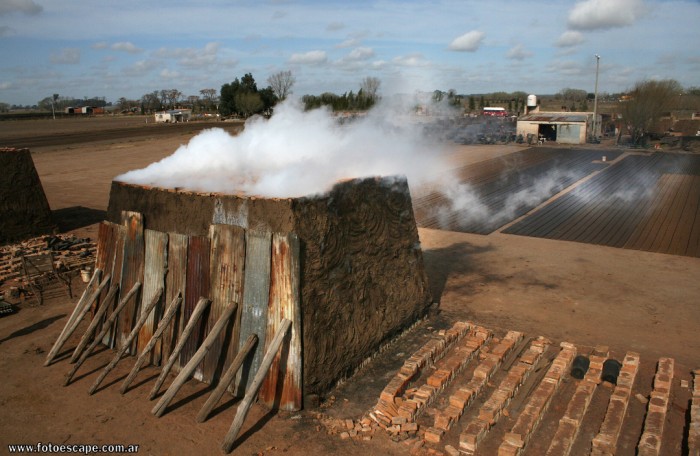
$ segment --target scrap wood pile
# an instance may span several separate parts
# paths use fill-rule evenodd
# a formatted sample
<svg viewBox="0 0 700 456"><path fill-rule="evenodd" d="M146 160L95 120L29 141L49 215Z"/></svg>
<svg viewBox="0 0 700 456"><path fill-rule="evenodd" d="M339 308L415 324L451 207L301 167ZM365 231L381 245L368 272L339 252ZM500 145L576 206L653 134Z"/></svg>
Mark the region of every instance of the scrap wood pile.
<svg viewBox="0 0 700 456"><path fill-rule="evenodd" d="M22 256L46 253L52 253L57 271L75 271L93 265L95 260L96 244L88 238L79 238L67 235L50 235L37 237L18 243L0 247L0 286L13 280L21 283L22 277Z"/></svg>
<svg viewBox="0 0 700 456"><path fill-rule="evenodd" d="M150 394L151 401L158 397L161 387L173 369L179 369L179 373L151 411L156 417L162 416L182 386L191 376L216 386L197 417L196 422L204 422L227 390L243 398L221 448L230 453L247 414L255 399L265 406L291 410L301 409L301 364L299 280L299 239L292 233L253 232L233 225L212 225L208 236L191 236L145 229L141 213L123 212L121 225L103 222L100 227L95 273L46 359L48 367L88 313L93 317L70 357L73 367L66 377L65 386L69 385L80 367L101 343L116 349L113 359L102 371L89 389L89 394L95 394L102 382L125 354L138 355L130 373L120 387L123 395L146 362L162 368Z"/></svg>

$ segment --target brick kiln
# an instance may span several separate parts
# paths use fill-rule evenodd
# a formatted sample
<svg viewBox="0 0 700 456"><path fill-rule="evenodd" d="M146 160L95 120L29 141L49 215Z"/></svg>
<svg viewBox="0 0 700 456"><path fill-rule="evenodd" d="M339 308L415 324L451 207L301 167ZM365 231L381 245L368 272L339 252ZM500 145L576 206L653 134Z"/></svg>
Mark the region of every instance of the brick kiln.
<svg viewBox="0 0 700 456"><path fill-rule="evenodd" d="M145 230L171 234L171 240L183 235L191 237L190 243L212 237L213 226L234 225L252 233L270 232L294 235L298 239L299 289L303 395L308 398L328 392L337 381L351 374L385 342L409 326L424 314L431 301L407 181L402 176L351 180L337 183L328 194L295 198L264 198L242 195L199 193L174 189L153 188L113 181L107 217L110 222L122 224L123 210L141 213ZM202 267L196 278L186 277L185 301L194 302L211 288L205 282L213 280L209 269ZM239 326L235 326L228 338L243 337ZM242 314L236 317L245 320L245 306Z"/></svg>
<svg viewBox="0 0 700 456"><path fill-rule="evenodd" d="M51 217L51 211L32 159L30 151L26 149L0 148L0 213L0 244L25 239L37 235L51 233L55 227Z"/></svg>

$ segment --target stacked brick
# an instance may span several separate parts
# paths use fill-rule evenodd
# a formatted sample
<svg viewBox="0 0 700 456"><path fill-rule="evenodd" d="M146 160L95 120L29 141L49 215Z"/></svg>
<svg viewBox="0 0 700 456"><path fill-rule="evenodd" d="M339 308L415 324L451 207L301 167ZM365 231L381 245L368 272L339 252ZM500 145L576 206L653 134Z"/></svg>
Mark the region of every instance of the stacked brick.
<svg viewBox="0 0 700 456"><path fill-rule="evenodd" d="M84 266L94 264L95 259L96 245L88 239L82 239L71 236L60 235L56 236L44 236L30 239L16 244L0 247L0 283L21 278L22 272L22 256L52 252L57 269L67 269L71 270L78 269Z"/></svg>
<svg viewBox="0 0 700 456"><path fill-rule="evenodd" d="M540 337L533 341L527 351L520 356L519 362L510 369L507 375L501 382L497 388L481 407L476 418L469 423L460 435L459 444L462 454L473 454L476 450L479 443L494 424L498 421L502 412L508 405L520 387L524 383L539 361L549 345L550 341Z"/></svg>
<svg viewBox="0 0 700 456"><path fill-rule="evenodd" d="M563 341L560 345L562 349L555 359L544 377L530 397L529 401L518 417L511 431L505 434L503 443L499 446L498 456L517 455L521 452L536 429L549 406L553 397L576 354L576 347L572 344Z"/></svg>
<svg viewBox="0 0 700 456"><path fill-rule="evenodd" d="M564 416L560 419L558 427L546 454L546 456L568 456L575 440L597 385L600 384L603 364L608 357L608 353L602 354L592 355L589 358L590 362L588 370L583 378L579 383L568 405Z"/></svg>
<svg viewBox="0 0 700 456"><path fill-rule="evenodd" d="M693 372L694 378L694 385L691 405L690 418L690 422L688 432L688 441L689 455L697 456L700 455L700 369L698 369Z"/></svg>
<svg viewBox="0 0 700 456"><path fill-rule="evenodd" d="M402 397L408 385L419 373L424 368L432 365L443 357L449 348L462 339L474 325L467 322L457 322L452 327L437 338L430 339L427 343L405 361L403 366L382 391L378 402L369 416L373 420L381 427L393 433L396 431L401 432L401 424L394 424L394 418L401 416L407 421L413 421L420 404L415 400ZM471 332L481 334L489 333L482 328L476 328Z"/></svg>
<svg viewBox="0 0 700 456"><path fill-rule="evenodd" d="M653 384L654 388L651 393L644 425L644 430L641 436L637 449L638 456L651 456L660 454L663 431L667 413L674 374L674 360L671 358L660 358L658 364L656 373Z"/></svg>
<svg viewBox="0 0 700 456"><path fill-rule="evenodd" d="M449 398L449 405L445 410L436 411L434 425L425 430L424 439L429 442L438 443L444 434L461 416L466 408L477 395L502 363L504 359L522 338L522 333L510 330L488 353L482 354L483 359L475 369L471 380L466 386L462 387ZM477 336L477 341L484 336Z"/></svg>
<svg viewBox="0 0 700 456"><path fill-rule="evenodd" d="M592 442L591 456L613 455L616 449L617 443L624 419L639 365L639 354L632 352L628 352L625 357L617 381L617 385L612 393L605 417L599 432L594 438Z"/></svg>

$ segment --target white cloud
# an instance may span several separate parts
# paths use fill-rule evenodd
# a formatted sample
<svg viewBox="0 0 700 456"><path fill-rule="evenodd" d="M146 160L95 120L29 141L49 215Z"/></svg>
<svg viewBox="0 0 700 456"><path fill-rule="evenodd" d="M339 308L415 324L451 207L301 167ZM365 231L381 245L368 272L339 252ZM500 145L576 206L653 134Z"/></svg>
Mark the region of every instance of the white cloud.
<svg viewBox="0 0 700 456"><path fill-rule="evenodd" d="M43 11L43 7L32 0L3 0L0 3L0 16L15 13L22 13L28 15L38 15Z"/></svg>
<svg viewBox="0 0 700 456"><path fill-rule="evenodd" d="M62 48L59 52L51 54L50 59L51 63L56 64L78 64L80 61L80 50L77 48Z"/></svg>
<svg viewBox="0 0 700 456"><path fill-rule="evenodd" d="M319 64L327 62L327 55L325 51L318 50L314 50L303 53L296 53L291 55L288 62L292 64Z"/></svg>
<svg viewBox="0 0 700 456"><path fill-rule="evenodd" d="M483 32L479 31L473 30L462 35L456 38L450 43L449 48L450 50L464 52L474 52L478 49L482 42L485 35Z"/></svg>
<svg viewBox="0 0 700 456"><path fill-rule="evenodd" d="M570 13L568 19L568 27L575 30L603 30L631 25L647 13L647 8L643 0L586 0L576 4Z"/></svg>
<svg viewBox="0 0 700 456"><path fill-rule="evenodd" d="M507 52L506 56L510 59L517 60L523 60L530 57L534 55L531 51L527 50L522 44L517 44Z"/></svg>
<svg viewBox="0 0 700 456"><path fill-rule="evenodd" d="M0 82L0 90L6 90L12 88L12 86L13 86L11 82Z"/></svg>
<svg viewBox="0 0 700 456"><path fill-rule="evenodd" d="M400 66L413 67L424 67L430 64L421 53L417 53L404 56L399 56L392 59L393 63Z"/></svg>
<svg viewBox="0 0 700 456"><path fill-rule="evenodd" d="M337 48L341 48L354 47L359 45L361 41L359 39L355 38L351 38L342 42L335 46Z"/></svg>
<svg viewBox="0 0 700 456"><path fill-rule="evenodd" d="M174 70L172 70L165 68L167 69L163 69L160 73L160 76L164 79L176 79L180 77L180 73Z"/></svg>
<svg viewBox="0 0 700 456"><path fill-rule="evenodd" d="M123 71L126 74L132 76L141 76L154 70L161 66L161 63L155 60L141 60L128 67L125 67Z"/></svg>
<svg viewBox="0 0 700 456"><path fill-rule="evenodd" d="M152 53L155 57L167 59L176 59L180 65L188 67L200 67L216 63L220 44L216 42L209 42L202 49L192 48L161 48Z"/></svg>
<svg viewBox="0 0 700 456"><path fill-rule="evenodd" d="M143 50L137 47L131 42L118 42L111 45L111 49L115 50L129 53L134 54L142 52Z"/></svg>
<svg viewBox="0 0 700 456"><path fill-rule="evenodd" d="M560 47L573 47L578 45L584 42L583 35L577 31L570 30L565 32L559 37L555 43L555 46Z"/></svg>
<svg viewBox="0 0 700 456"><path fill-rule="evenodd" d="M97 42L91 45L92 48L97 50L106 49L110 46L109 45L108 42L104 41L99 41L101 42Z"/></svg>
<svg viewBox="0 0 700 456"><path fill-rule="evenodd" d="M567 76L579 76L585 73L584 72L582 66L578 63L574 61L567 60L563 61L557 61L551 62L548 66L548 71L562 75Z"/></svg>
<svg viewBox="0 0 700 456"><path fill-rule="evenodd" d="M370 59L376 55L373 49L368 47L359 47L352 50L348 55L343 58L343 60L348 61L362 61Z"/></svg>

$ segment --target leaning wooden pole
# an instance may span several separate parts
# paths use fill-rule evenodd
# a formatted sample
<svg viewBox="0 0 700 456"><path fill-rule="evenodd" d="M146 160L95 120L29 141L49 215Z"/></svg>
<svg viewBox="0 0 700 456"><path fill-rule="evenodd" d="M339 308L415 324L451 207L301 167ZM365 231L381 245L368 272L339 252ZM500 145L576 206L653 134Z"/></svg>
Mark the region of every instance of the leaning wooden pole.
<svg viewBox="0 0 700 456"><path fill-rule="evenodd" d="M78 359L83 350L87 345L100 323L102 318L106 313L109 307L109 304L116 295L119 289L119 284L113 284L102 303L102 304L95 314L88 328L82 337L79 343L72 354L70 362L73 363Z"/></svg>
<svg viewBox="0 0 700 456"><path fill-rule="evenodd" d="M222 313L197 351L181 371L163 396L153 409L152 413L158 417L162 416L166 408L177 393L204 358L209 351L212 345L217 341L217 337L226 326L238 307L238 303L232 302Z"/></svg>
<svg viewBox="0 0 700 456"><path fill-rule="evenodd" d="M140 369L148 357L165 330L168 326L178 310L183 300L181 292L178 292L166 311L151 339L143 350L132 369L132 370L121 386L120 391L121 395L125 393L128 387L136 377Z"/></svg>
<svg viewBox="0 0 700 456"><path fill-rule="evenodd" d="M117 307L107 319L100 332L94 339L92 343L83 352L80 358L74 365L73 369L66 375L66 379L63 386L69 385L72 378L79 368L90 355L94 349L101 341L110 329L113 324L130 299L138 290L141 286L141 282L136 282L132 288L133 293L130 291L125 298L121 300Z"/></svg>
<svg viewBox="0 0 700 456"><path fill-rule="evenodd" d="M90 388L88 393L91 395L93 394L112 369L116 366L123 356L130 348L137 336L141 328L149 317L152 311L160 300L163 290L162 286L156 291L156 293L141 313L132 330L121 347L107 366L103 370Z"/></svg>
<svg viewBox="0 0 700 456"><path fill-rule="evenodd" d="M90 309L93 303L101 293L103 289L110 281L111 275L107 274L98 287L90 296L86 301L84 305L80 310L77 316L72 321L67 329L57 341L47 357L44 366L48 366L68 339L77 328L79 324Z"/></svg>
<svg viewBox="0 0 700 456"><path fill-rule="evenodd" d="M150 400L154 399L181 352L191 334L203 313L209 305L211 301L201 296L183 331L179 338L176 346L173 350L166 364L163 368L160 375L151 391L149 395Z"/></svg>
<svg viewBox="0 0 700 456"><path fill-rule="evenodd" d="M254 378L245 394L244 398L239 406L235 417L229 430L224 439L222 446L223 452L230 453L255 397L272 364L275 357L280 348L284 338L289 330L292 322L288 319L283 319L268 349Z"/></svg>
<svg viewBox="0 0 700 456"><path fill-rule="evenodd" d="M217 386L208 399L196 417L196 421L200 423L204 422L222 397L228 387L235 379L237 373L247 356L258 340L257 334L251 334L247 339L245 343L240 349L226 372L221 378Z"/></svg>
<svg viewBox="0 0 700 456"><path fill-rule="evenodd" d="M100 282L102 271L101 269L97 268L93 273L89 282L83 292L80 298L76 304L71 315L65 325L57 340L57 341L61 339L70 326L71 327L74 320L78 314L83 305L85 300L90 296L91 290L94 286Z"/></svg>

